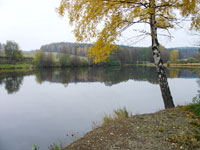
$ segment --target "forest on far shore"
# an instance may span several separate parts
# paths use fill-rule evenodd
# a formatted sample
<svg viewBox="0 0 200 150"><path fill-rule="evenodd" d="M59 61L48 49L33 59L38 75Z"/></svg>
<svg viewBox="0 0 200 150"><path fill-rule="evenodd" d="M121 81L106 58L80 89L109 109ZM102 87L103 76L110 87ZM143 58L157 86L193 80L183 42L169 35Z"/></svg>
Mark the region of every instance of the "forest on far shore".
<svg viewBox="0 0 200 150"><path fill-rule="evenodd" d="M41 46L40 50L25 51L19 50L18 44L14 42L17 50L13 50L20 56L20 59L14 56L12 59L16 58L15 62L11 61L9 63L8 59L11 60L11 55L9 55L14 53L8 53L8 46L6 47L7 43L2 45L0 42L0 53L1 59L0 64L11 63L11 64L16 63L22 62L22 60L27 60L24 62L32 63L37 66L43 67L54 66L66 67L87 66L94 65L92 59L88 57L88 51L92 44L88 44L82 43L83 44L75 43L63 42L57 43L53 43ZM97 64L98 65L116 65L131 64L135 64L154 63L151 47L134 47L128 46L118 45L118 49L113 51L108 61L109 62ZM168 49L163 46L160 46L162 58L165 63L169 62L174 63L200 63L200 51L199 47L182 47L170 48Z"/></svg>

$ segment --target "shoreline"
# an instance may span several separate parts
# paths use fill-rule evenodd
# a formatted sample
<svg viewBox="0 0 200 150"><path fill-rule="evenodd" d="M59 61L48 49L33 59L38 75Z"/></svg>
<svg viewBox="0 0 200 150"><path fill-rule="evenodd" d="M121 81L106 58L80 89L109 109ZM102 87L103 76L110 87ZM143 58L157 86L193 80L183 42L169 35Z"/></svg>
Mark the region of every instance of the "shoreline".
<svg viewBox="0 0 200 150"><path fill-rule="evenodd" d="M64 150L103 150L101 149L110 150L148 150L153 150L157 149L162 150L187 149L200 149L200 142L198 138L196 138L200 131L199 127L197 127L193 124L199 124L199 120L195 117L183 107L177 107L170 109L162 110L157 112L148 114L136 115L120 121L116 121L103 125L92 130L82 137L73 142L65 147Z"/></svg>
<svg viewBox="0 0 200 150"><path fill-rule="evenodd" d="M36 68L31 64L0 64L0 71L5 70L12 70L19 69L17 70L23 69L27 69L32 70L30 69ZM140 66L155 67L154 63L148 63L146 64L124 64L120 66L83 66L71 67L73 66L63 67L66 68L80 68L84 67L82 68L91 67L125 67L136 66ZM171 66L167 66L167 64L164 64L165 67L169 69L172 68L200 68L200 63L195 63L181 64L177 64L173 63L169 65ZM56 66L52 67L48 67L51 68L61 68L62 70L62 67ZM46 67L41 67L44 68Z"/></svg>
<svg viewBox="0 0 200 150"><path fill-rule="evenodd" d="M12 70L31 70L32 69L32 65L30 64L13 64L15 65L11 64L0 64L0 72Z"/></svg>
<svg viewBox="0 0 200 150"><path fill-rule="evenodd" d="M200 63L193 63L181 64L171 63L168 67L167 64L165 64L163 65L167 68L200 68ZM154 63L149 63L145 64L127 64L124 66L142 66L155 67Z"/></svg>

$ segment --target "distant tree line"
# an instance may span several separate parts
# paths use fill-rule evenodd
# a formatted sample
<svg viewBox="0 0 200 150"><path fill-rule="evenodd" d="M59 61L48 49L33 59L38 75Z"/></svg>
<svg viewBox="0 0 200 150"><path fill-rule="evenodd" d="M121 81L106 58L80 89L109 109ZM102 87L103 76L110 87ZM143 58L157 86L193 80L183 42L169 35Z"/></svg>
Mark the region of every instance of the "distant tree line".
<svg viewBox="0 0 200 150"><path fill-rule="evenodd" d="M33 64L37 67L51 68L52 67L62 67L60 68L69 67L81 67L88 66L90 65L88 59L83 57L82 59L80 56L74 55L70 55L67 51L63 51L59 53L47 52L41 51L43 50L38 50L35 54L34 58L33 59Z"/></svg>
<svg viewBox="0 0 200 150"><path fill-rule="evenodd" d="M171 63L185 64L190 63L200 63L200 49L197 51L195 51L195 55L192 55L191 57L183 59L180 59L181 57L180 58L181 52L177 50L172 50L170 54L170 61L168 63L170 62Z"/></svg>
<svg viewBox="0 0 200 150"><path fill-rule="evenodd" d="M195 57L198 52L198 49L200 48L196 47L176 47L168 49L170 51L174 50L178 50L179 54L179 59L187 59L191 57Z"/></svg>
<svg viewBox="0 0 200 150"><path fill-rule="evenodd" d="M45 52L56 52L60 53L64 51L65 51L70 54L73 55L75 55L75 53L79 56L87 56L88 50L88 48L93 44L89 44L81 43L83 44L75 43L61 42L59 43L54 43L41 46L41 48L40 49Z"/></svg>
<svg viewBox="0 0 200 150"><path fill-rule="evenodd" d="M122 64L135 64L140 63L138 64L145 63L153 63L154 61L152 54L152 52L151 47L134 47L136 48L124 46L119 46L119 47L117 51L114 51L113 56L116 60ZM161 54L163 58L163 61L166 62L169 60L169 51L168 51L162 46L160 46L161 50Z"/></svg>
<svg viewBox="0 0 200 150"><path fill-rule="evenodd" d="M91 66L114 66L126 64L133 64L150 63L155 62L152 56L152 52L151 47L134 47L119 45L117 50L113 50L113 51L109 58L107 62L105 63L94 64L92 59L88 58L88 50L91 44L82 43L84 44L63 42L59 43L54 43L42 46L41 46L40 50L35 51L34 58L28 58L23 56L23 52L20 50L19 46L16 42L12 41L8 41L4 44L0 43L0 64L5 64L28 63L32 63L38 67L68 67ZM195 47L183 47L167 49L160 45L162 59L163 59L164 63L200 63L200 50Z"/></svg>
<svg viewBox="0 0 200 150"><path fill-rule="evenodd" d="M153 63L154 61L152 55L151 47L134 47L119 45L117 51L113 51L113 52L108 61L106 64L113 65L127 64L148 63ZM82 44L74 43L63 42L59 43L54 43L42 46L41 49L44 52L52 52L63 53L63 51L71 55L73 55L87 57L89 46L90 48L91 44ZM198 52L198 48L194 47L181 47L166 49L165 47L161 46L160 46L162 58L164 62L165 63L169 61L172 62L182 62L177 60L180 60L189 59L190 62L194 60L195 56L197 56ZM90 65L92 61L91 59L90 61L88 57L88 62ZM176 55L175 53L174 49L175 51L176 49Z"/></svg>

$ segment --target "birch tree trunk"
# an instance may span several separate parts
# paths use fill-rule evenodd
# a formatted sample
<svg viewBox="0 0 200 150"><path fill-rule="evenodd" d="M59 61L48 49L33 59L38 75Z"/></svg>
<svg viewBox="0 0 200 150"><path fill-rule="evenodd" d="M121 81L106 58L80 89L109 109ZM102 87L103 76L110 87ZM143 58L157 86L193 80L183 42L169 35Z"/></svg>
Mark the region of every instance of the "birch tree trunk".
<svg viewBox="0 0 200 150"><path fill-rule="evenodd" d="M156 67L158 78L159 83L163 99L164 103L166 109L174 107L173 98L172 98L168 83L167 78L165 72L165 68L163 64L163 62L161 58L161 55L159 47L159 43L157 37L157 27L155 9L155 0L151 0L150 4L153 11L151 14L150 19L151 34L152 40L152 51L154 59L154 62Z"/></svg>

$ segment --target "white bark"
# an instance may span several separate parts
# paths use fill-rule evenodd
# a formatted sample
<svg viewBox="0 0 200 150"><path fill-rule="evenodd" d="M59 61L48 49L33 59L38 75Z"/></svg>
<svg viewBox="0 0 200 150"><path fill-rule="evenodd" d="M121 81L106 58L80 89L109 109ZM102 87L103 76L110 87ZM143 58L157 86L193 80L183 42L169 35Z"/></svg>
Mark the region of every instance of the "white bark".
<svg viewBox="0 0 200 150"><path fill-rule="evenodd" d="M156 68L158 76L158 79L161 91L165 106L165 108L170 108L174 107L173 98L172 98L170 90L168 84L167 78L165 74L165 70L162 59L161 58L161 54L159 48L159 43L157 37L157 27L155 9L155 0L151 0L151 8L153 8L154 12L151 14L150 19L151 32L152 42L152 51Z"/></svg>

